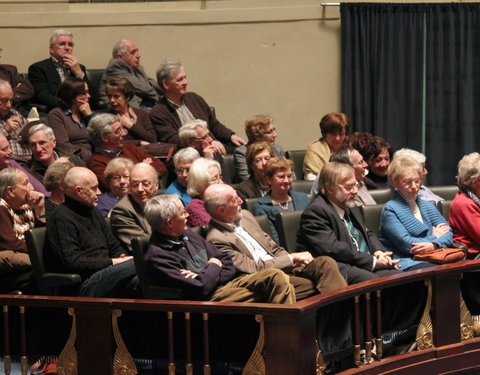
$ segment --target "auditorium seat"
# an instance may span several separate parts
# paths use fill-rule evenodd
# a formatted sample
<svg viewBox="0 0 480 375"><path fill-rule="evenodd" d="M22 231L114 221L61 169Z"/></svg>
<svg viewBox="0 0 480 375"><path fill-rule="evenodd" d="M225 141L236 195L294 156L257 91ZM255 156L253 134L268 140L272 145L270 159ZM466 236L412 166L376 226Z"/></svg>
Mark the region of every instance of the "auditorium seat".
<svg viewBox="0 0 480 375"><path fill-rule="evenodd" d="M289 150L285 152L285 154L286 158L292 160L294 164L294 169L295 175L297 180L304 180L303 164L306 151L307 150Z"/></svg>

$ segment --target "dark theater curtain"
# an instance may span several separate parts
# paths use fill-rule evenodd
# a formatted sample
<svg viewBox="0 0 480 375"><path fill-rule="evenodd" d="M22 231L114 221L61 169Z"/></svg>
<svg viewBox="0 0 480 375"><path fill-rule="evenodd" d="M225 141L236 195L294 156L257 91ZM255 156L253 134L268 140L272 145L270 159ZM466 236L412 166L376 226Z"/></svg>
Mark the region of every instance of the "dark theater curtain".
<svg viewBox="0 0 480 375"><path fill-rule="evenodd" d="M479 150L480 120L480 4L434 4L426 7L427 31L427 93L426 97L427 119L427 166L430 172L429 181L430 185L449 184L454 184L458 161L464 154Z"/></svg>
<svg viewBox="0 0 480 375"><path fill-rule="evenodd" d="M400 4L385 4L341 3L342 58L342 111L350 116L354 131L366 131L383 137L389 141L394 149L407 146L417 149L421 149L422 129L423 63L424 27L424 11L422 7Z"/></svg>
<svg viewBox="0 0 480 375"><path fill-rule="evenodd" d="M479 71L480 67L480 4L341 4L342 54L342 110L351 116L354 131L367 131L386 138L395 150L404 146L426 153L430 185L454 184L458 160L466 153L474 151L479 139L479 127L473 125L480 120L477 113L480 109Z"/></svg>

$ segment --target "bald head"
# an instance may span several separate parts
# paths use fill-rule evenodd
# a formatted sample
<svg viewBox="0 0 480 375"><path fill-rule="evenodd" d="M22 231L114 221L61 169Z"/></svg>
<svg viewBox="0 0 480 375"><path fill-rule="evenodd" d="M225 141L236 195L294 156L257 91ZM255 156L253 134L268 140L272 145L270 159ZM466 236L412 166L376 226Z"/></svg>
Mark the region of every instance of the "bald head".
<svg viewBox="0 0 480 375"><path fill-rule="evenodd" d="M235 221L240 219L241 215L241 206L243 202L238 196L236 191L230 185L222 184L209 185L205 191L203 200L207 212L216 220L227 223L232 223Z"/></svg>
<svg viewBox="0 0 480 375"><path fill-rule="evenodd" d="M140 59L141 55L139 54L139 50L137 46L133 41L126 39L122 39L115 44L112 53L112 57L123 61L133 69L137 69L140 64Z"/></svg>
<svg viewBox="0 0 480 375"><path fill-rule="evenodd" d="M67 173L64 180L65 192L67 196L88 206L93 207L98 204L98 198L101 193L98 187L98 181L96 175L89 169L82 167L72 167Z"/></svg>

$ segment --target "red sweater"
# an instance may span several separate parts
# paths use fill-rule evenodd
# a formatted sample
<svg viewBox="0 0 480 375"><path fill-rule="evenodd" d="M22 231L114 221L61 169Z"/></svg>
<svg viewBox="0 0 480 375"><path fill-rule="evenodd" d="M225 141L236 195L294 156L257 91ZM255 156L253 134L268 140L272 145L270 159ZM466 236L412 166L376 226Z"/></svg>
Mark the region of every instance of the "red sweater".
<svg viewBox="0 0 480 375"><path fill-rule="evenodd" d="M162 162L151 155L145 152L138 147L130 143L124 143L123 150L120 154L119 157L130 159L135 164L141 162L147 158L151 158L152 162L151 164L157 171L160 177L166 174L167 172L166 168ZM94 153L90 158L87 163L88 168L92 170L96 175L99 181L100 188L103 192L110 191L104 176L104 171L109 161L113 159L113 156L102 153Z"/></svg>
<svg viewBox="0 0 480 375"><path fill-rule="evenodd" d="M462 244L468 247L469 253L475 254L480 252L480 207L471 199L463 193L457 193L450 207L449 216L449 223L452 228L454 235L454 241Z"/></svg>

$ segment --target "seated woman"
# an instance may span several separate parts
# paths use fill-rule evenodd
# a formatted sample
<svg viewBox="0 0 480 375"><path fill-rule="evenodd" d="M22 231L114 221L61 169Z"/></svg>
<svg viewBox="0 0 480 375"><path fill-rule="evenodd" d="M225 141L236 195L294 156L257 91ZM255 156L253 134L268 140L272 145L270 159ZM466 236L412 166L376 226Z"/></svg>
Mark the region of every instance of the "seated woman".
<svg viewBox="0 0 480 375"><path fill-rule="evenodd" d="M313 181L323 168L324 165L329 161L331 154L340 148L344 144L350 124L348 116L342 113L335 112L326 114L320 121L321 138L310 143L307 147L303 167L305 180Z"/></svg>
<svg viewBox="0 0 480 375"><path fill-rule="evenodd" d="M134 163L129 159L117 157L111 160L107 165L104 172L105 180L110 190L100 195L97 207L104 217L109 217L111 209L126 195L129 193L130 172L134 165Z"/></svg>
<svg viewBox="0 0 480 375"><path fill-rule="evenodd" d="M389 167L391 157L390 152L390 144L383 138L366 133L357 132L348 137L348 142L349 146L359 151L368 165L369 172L364 181L366 186L369 190L376 189L390 188L391 186L388 177L388 165Z"/></svg>
<svg viewBox="0 0 480 375"><path fill-rule="evenodd" d="M423 179L423 167L411 157L403 156L395 159L388 168L388 176L395 189L393 198L385 204L381 214L380 231L380 240L384 246L395 254L396 258L400 258L401 270L406 271L433 266L432 264L411 259L416 253L441 247L453 247L453 234L449 226L444 218L432 203L422 200L418 195Z"/></svg>
<svg viewBox="0 0 480 375"><path fill-rule="evenodd" d="M213 184L223 184L220 164L214 160L203 158L198 158L191 165L188 176L187 189L187 194L193 197L186 207L186 212L190 215L187 219L187 223L189 227L201 226L208 225L211 219L211 217L206 210L202 200L203 194L207 187Z"/></svg>
<svg viewBox="0 0 480 375"><path fill-rule="evenodd" d="M250 176L248 180L243 181L235 187L238 195L244 202L244 207L246 207L245 202L247 198L256 198L264 196L270 189L264 173L264 169L268 161L273 155L273 151L271 145L267 142L257 142L249 145L247 148L246 158L249 171L250 171Z"/></svg>
<svg viewBox="0 0 480 375"><path fill-rule="evenodd" d="M245 123L245 132L248 138L248 145L243 145L236 148L234 154L235 171L237 176L243 181L248 180L251 175L246 158L247 146L256 142L266 142L270 144L272 148L274 156L279 157L284 157L285 154L281 146L274 143L277 136L276 128L273 124L273 120L270 116L264 115L256 115L247 119Z"/></svg>
<svg viewBox="0 0 480 375"><path fill-rule="evenodd" d="M0 292L4 293L14 290L20 290L25 293L34 293L34 288L32 268L25 241L24 232L36 226L45 225L44 194L34 191L25 173L15 168L5 168L0 173L0 220L1 224L0 229Z"/></svg>
<svg viewBox="0 0 480 375"><path fill-rule="evenodd" d="M465 245L468 249L468 253L467 257L470 259L478 258L480 251L480 157L479 153L476 152L465 155L458 164L457 182L460 190L456 195L450 207L449 216L449 223L453 230L455 242Z"/></svg>
<svg viewBox="0 0 480 375"><path fill-rule="evenodd" d="M175 194L179 196L184 206L188 205L192 198L187 194L187 186L189 171L192 164L196 159L200 158L198 151L191 147L186 147L176 152L173 158L175 173L177 177L166 189L165 194Z"/></svg>
<svg viewBox="0 0 480 375"><path fill-rule="evenodd" d="M128 102L134 97L134 87L125 77L115 76L108 79L106 83L105 89L108 99L110 107L110 113L117 115L118 119L123 127L128 132L124 138L126 143L132 143L141 148L146 152L155 156L164 156L169 148L173 145L162 143L158 143L157 135L150 119L148 112L142 109L131 107Z"/></svg>
<svg viewBox="0 0 480 375"><path fill-rule="evenodd" d="M56 143L57 147L66 154L76 154L86 162L91 155L92 150L87 129L88 122L93 117L93 113L90 107L89 102L90 95L88 89L88 85L82 80L78 78L68 78L59 85L57 95L59 107L52 109L47 116L47 125L51 127L55 133Z"/></svg>
<svg viewBox="0 0 480 375"><path fill-rule="evenodd" d="M45 186L46 190L52 194L45 201L45 210L47 219L51 213L57 206L64 202L65 198L64 193L64 187L63 182L65 177L68 170L75 166L72 162L68 161L62 162L55 162L48 167L45 173L43 181Z"/></svg>
<svg viewBox="0 0 480 375"><path fill-rule="evenodd" d="M302 210L311 202L306 194L301 192L296 192L291 190L293 179L292 174L293 162L287 159L274 157L269 160L265 168L265 175L271 189L264 197L259 198L253 209L253 214L257 216L266 214L269 218L273 239L279 244L279 236L276 227L276 217L277 213L287 211Z"/></svg>

